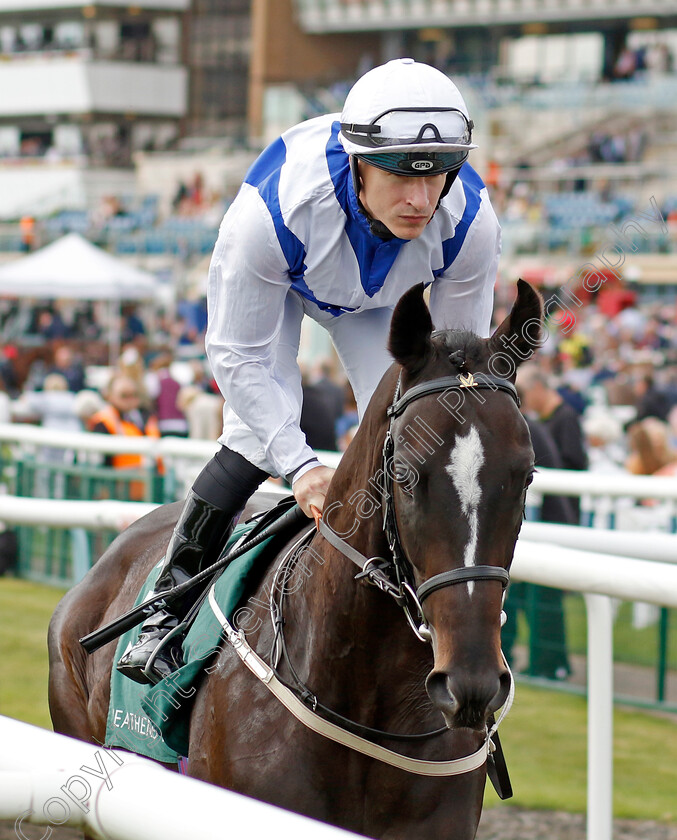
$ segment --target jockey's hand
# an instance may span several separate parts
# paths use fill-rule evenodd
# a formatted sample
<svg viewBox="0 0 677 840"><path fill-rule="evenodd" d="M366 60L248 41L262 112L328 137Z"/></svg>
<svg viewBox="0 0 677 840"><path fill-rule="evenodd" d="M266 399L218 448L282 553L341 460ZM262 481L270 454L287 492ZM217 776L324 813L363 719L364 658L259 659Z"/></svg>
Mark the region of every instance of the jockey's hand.
<svg viewBox="0 0 677 840"><path fill-rule="evenodd" d="M305 473L293 483L292 490L297 502L303 511L310 518L314 518L310 505L314 506L321 512L323 508L326 494L335 470L325 466L318 466Z"/></svg>

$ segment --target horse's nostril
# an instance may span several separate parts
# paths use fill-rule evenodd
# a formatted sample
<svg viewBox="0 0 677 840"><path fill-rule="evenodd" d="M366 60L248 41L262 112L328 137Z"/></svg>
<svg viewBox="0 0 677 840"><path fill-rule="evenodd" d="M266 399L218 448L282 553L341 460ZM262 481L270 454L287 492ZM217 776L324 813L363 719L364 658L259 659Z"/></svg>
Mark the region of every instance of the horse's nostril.
<svg viewBox="0 0 677 840"><path fill-rule="evenodd" d="M444 715L448 725L458 711L459 703L450 688L448 676L445 672L432 671L428 676L426 680L426 690L432 702Z"/></svg>
<svg viewBox="0 0 677 840"><path fill-rule="evenodd" d="M510 689L510 675L508 671L501 673L474 675L474 679L463 679L456 675L440 671L432 671L426 681L427 692L432 702L443 714L448 727L465 727L481 729L485 725L487 716L495 711L505 703Z"/></svg>
<svg viewBox="0 0 677 840"><path fill-rule="evenodd" d="M499 677L499 688L489 704L489 711L493 713L504 705L508 697L511 688L512 678L509 671L503 671Z"/></svg>

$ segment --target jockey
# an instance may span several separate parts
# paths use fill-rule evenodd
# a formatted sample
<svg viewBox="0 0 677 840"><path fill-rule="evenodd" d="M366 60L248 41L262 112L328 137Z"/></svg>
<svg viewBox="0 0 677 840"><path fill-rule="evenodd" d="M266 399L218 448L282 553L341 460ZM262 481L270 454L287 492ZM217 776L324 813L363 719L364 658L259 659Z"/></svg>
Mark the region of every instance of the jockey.
<svg viewBox="0 0 677 840"><path fill-rule="evenodd" d="M155 592L167 591L214 561L246 500L268 476L284 476L303 511L310 517L312 505L321 511L333 471L321 464L299 427L302 399L301 376L297 361L302 319L305 313L327 329L355 393L360 418L391 360L386 348L392 308L404 292L422 281L430 286L430 308L436 328L464 328L488 336L500 248L500 228L482 180L468 163L473 125L460 92L447 76L427 65L403 57L375 68L359 79L348 94L342 113L312 119L290 129L263 151L248 172L239 193L224 217L209 269L207 355L225 401L221 448L192 485L167 550ZM180 644L167 644L146 672L148 659L189 606L182 604L173 612L158 612L143 625L138 643L124 654L117 668L137 682L156 682L181 664Z"/></svg>

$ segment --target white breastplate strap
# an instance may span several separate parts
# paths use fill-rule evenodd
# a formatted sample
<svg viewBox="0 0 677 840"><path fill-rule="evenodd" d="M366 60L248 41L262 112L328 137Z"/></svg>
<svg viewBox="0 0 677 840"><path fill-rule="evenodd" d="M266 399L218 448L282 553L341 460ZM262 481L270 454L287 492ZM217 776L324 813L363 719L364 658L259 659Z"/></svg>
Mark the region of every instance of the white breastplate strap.
<svg viewBox="0 0 677 840"><path fill-rule="evenodd" d="M447 761L429 761L411 758L382 747L356 735L322 718L305 705L300 699L277 678L272 668L260 658L247 642L243 632L237 632L227 620L216 601L213 586L209 592L208 599L213 612L223 629L227 639L246 666L297 719L314 732L368 756L403 770L425 776L451 776L463 774L480 768L486 761L489 754L495 750L491 737L506 713L512 701L514 683L511 679L511 692L498 720L487 734L485 742L475 753L464 757Z"/></svg>

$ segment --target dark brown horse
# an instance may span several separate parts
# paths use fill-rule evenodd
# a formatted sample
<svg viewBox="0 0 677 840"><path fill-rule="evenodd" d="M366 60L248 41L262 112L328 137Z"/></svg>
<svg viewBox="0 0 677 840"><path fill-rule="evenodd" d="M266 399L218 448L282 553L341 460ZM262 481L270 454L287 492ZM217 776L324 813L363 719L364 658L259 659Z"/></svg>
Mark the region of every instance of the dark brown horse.
<svg viewBox="0 0 677 840"><path fill-rule="evenodd" d="M539 337L542 313L540 297L522 281L511 313L489 340L461 331L434 331L420 288L410 290L397 305L391 326L390 349L396 361L376 390L359 430L334 476L323 515L331 530L365 558L380 558L367 567L374 574L356 579L357 566L319 533L310 544L317 562L308 565L302 581L282 599L284 648L278 671L283 681L304 683L323 706L365 727L409 736L438 730L438 735L405 741L361 731L384 747L420 759L440 762L473 754L486 743L487 720L505 701L511 681L499 644L502 595L522 519L525 494L534 463L528 429L518 409L512 381L518 364L530 355ZM232 646L224 644L216 667L202 682L191 713L190 775L374 838L472 840L481 814L487 764L458 776L434 777L407 772L331 741L303 726L240 661ZM104 741L114 644L87 657L77 640L130 608L141 584L166 547L180 506L168 505L139 520L120 536L85 578L61 602L50 627L50 706L55 730L87 740ZM265 621L247 621L247 642L265 658L274 646L274 628L263 608ZM401 607L403 602L371 584L376 579L401 596L422 639L416 636ZM275 562L257 590L262 593L272 588Z"/></svg>

